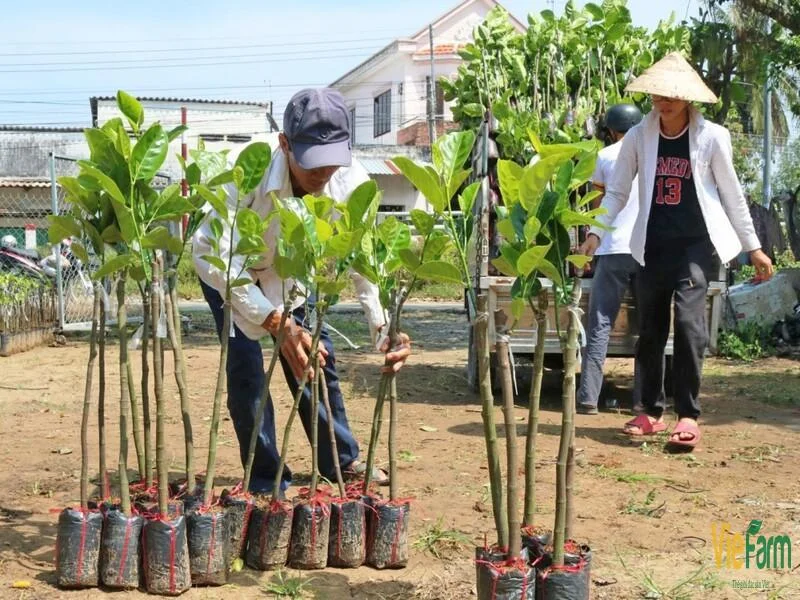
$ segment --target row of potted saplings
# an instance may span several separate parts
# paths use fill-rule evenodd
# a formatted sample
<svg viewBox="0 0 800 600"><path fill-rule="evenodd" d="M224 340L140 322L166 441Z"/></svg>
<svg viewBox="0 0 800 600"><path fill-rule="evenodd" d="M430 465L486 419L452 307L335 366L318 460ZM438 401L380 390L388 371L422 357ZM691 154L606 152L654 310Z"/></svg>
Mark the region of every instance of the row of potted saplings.
<svg viewBox="0 0 800 600"><path fill-rule="evenodd" d="M230 569L240 570L243 563L258 570L276 569L288 564L294 568L357 567L365 563L377 568L399 568L407 565L409 501L384 500L368 481L345 487L337 464L337 495L331 488L317 485L316 451L318 418L312 422L312 478L309 488L303 488L293 502L271 495L252 495L242 491L248 489L259 427L254 427L243 483L217 497L213 496L213 468L207 470L205 483L188 490L187 483L161 488L156 481L149 488L144 480L130 485L125 501L87 502L86 483L82 481L82 507L64 509L59 516L56 547L57 584L65 589L102 585L115 589L132 589L143 585L150 594L178 595L194 585L224 585ZM321 368L316 368L314 382L307 382L315 406L322 400L330 418L330 408ZM163 381L160 339L155 326L151 328L157 401ZM299 385L285 431L278 475L283 472L291 428L305 388ZM93 369L102 291L97 283L88 373ZM272 357L256 419L259 423L267 403L269 384L278 356L277 350ZM161 286L156 277L151 291L153 323L159 320ZM127 361L124 306L117 322L120 327L120 362ZM170 333L176 331L174 313L168 310L167 320ZM103 475L103 495L109 499L107 476ZM370 449L370 468L377 437L373 436ZM335 436L331 435L333 456L338 457ZM224 335L221 356L227 356L227 340ZM280 475L276 476L273 490L280 490ZM155 259L152 268L157 275L161 262ZM87 376L87 399L91 391L91 376ZM83 442L88 405L85 401ZM311 363L319 366L317 355L312 355ZM229 304L225 304L225 318L229 320ZM275 348L283 341L279 335Z"/></svg>

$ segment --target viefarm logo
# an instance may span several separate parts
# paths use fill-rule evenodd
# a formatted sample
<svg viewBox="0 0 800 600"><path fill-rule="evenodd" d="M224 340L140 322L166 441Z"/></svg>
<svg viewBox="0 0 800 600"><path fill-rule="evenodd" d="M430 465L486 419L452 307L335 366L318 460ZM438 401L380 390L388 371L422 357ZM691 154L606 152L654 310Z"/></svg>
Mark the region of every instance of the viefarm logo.
<svg viewBox="0 0 800 600"><path fill-rule="evenodd" d="M712 523L711 530L714 559L717 568L742 569L749 569L753 566L760 570L766 569L775 570L792 569L792 542L788 535L776 535L772 536L758 535L762 526L762 520L752 520L745 534L731 532L730 522Z"/></svg>

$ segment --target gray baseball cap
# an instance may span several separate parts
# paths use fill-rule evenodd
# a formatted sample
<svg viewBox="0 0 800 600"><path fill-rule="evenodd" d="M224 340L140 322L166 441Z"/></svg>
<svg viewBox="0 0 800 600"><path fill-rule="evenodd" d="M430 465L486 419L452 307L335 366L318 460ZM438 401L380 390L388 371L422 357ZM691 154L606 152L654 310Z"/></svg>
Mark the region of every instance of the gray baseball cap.
<svg viewBox="0 0 800 600"><path fill-rule="evenodd" d="M351 150L349 113L343 97L339 91L331 88L308 88L296 93L289 102L284 113L284 132L295 160L304 169L311 169L329 166L351 166Z"/></svg>

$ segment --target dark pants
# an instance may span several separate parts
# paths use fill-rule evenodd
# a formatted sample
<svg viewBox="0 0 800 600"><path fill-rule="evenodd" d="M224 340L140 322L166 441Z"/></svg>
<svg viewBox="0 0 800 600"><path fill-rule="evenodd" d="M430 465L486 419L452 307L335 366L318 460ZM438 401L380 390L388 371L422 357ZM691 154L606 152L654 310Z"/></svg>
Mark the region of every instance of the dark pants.
<svg viewBox="0 0 800 600"><path fill-rule="evenodd" d="M623 297L631 285L631 280L640 267L631 254L611 254L596 257L596 263L589 303L587 342L583 352L578 403L583 405L597 407L603 383L603 369L611 332L619 312ZM637 381L634 387L634 406L638 403L640 388Z"/></svg>
<svg viewBox="0 0 800 600"><path fill-rule="evenodd" d="M672 304L674 296L673 355L673 377L675 409L679 417L697 419L700 414L699 393L704 353L709 340L706 313L706 294L715 263L714 248L709 239L682 242L660 247L646 247L645 265L637 275L637 299L639 314L639 338L637 353L642 379L642 399L646 413L658 419L663 413L666 402L663 383L664 377L664 349L669 336Z"/></svg>
<svg viewBox="0 0 800 600"><path fill-rule="evenodd" d="M261 343L246 336L235 326L235 336L230 338L227 363L228 408L238 439L242 464L246 462L257 409L265 383L265 373ZM328 353L324 373L333 419L340 465L343 469L359 457L358 444L349 428L338 379L333 345L327 331L323 328L321 340ZM271 491L280 460L280 451L276 443L274 406L270 395L267 402L258 438L249 490L254 493ZM321 400L318 405L319 426L318 433L318 458L320 474L335 482L335 471L327 415ZM218 292L201 281L204 296L214 316L217 332L220 337L223 321L223 300ZM299 414L309 440L311 436L312 399L310 386L306 386L299 407ZM280 360L286 381L294 396L298 385L287 360L281 355ZM305 310L302 305L291 314L297 323L307 328ZM291 484L291 471L284 466L281 488L285 489Z"/></svg>

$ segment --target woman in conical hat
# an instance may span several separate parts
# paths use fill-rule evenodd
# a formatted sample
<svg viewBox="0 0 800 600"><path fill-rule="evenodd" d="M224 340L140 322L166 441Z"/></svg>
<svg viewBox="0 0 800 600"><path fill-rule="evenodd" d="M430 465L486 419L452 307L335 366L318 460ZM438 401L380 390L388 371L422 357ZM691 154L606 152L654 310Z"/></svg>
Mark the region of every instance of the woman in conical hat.
<svg viewBox="0 0 800 600"><path fill-rule="evenodd" d="M729 262L743 250L748 252L758 277L765 280L773 274L771 260L762 252L732 160L730 133L723 127L705 120L692 103L715 103L718 99L680 53L670 53L628 84L625 91L651 94L654 109L626 135L601 205L609 211L598 219L609 227L628 199L633 180L638 175L639 210L630 241L631 253L640 265L636 284L640 334L637 353L641 374L643 413L625 424L624 433L635 436L654 434L667 429L663 416L665 406L663 356L670 329L671 306L674 298L673 379L675 409L679 419L669 438L668 450L692 450L701 437L697 421L700 414L699 395L703 358L709 339L704 307L709 283L721 263ZM592 228L580 251L588 255L595 253L604 229Z"/></svg>

